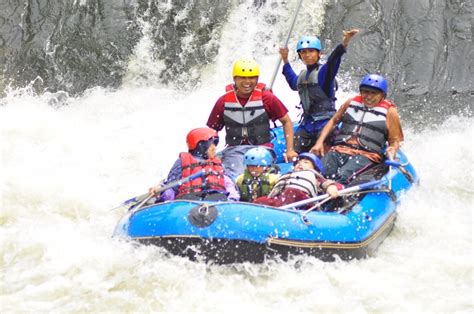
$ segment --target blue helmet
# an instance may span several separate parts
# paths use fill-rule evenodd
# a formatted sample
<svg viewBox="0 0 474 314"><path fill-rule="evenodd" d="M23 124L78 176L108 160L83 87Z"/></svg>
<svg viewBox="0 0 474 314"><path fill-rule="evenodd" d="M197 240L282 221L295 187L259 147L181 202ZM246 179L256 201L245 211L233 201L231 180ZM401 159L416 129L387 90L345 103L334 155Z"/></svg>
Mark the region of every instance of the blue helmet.
<svg viewBox="0 0 474 314"><path fill-rule="evenodd" d="M298 52L303 49L309 48L310 49L315 49L319 51L323 50L322 49L322 45L321 42L319 38L314 36L303 36L301 37L300 37L297 43L297 46L296 51Z"/></svg>
<svg viewBox="0 0 474 314"><path fill-rule="evenodd" d="M323 173L324 167L322 162L315 154L307 152L305 152L299 154L295 163L296 164L298 160L302 159L306 159L310 160L313 164L316 170Z"/></svg>
<svg viewBox="0 0 474 314"><path fill-rule="evenodd" d="M268 167L272 165L273 163L273 157L269 150L263 147L257 147L249 150L245 153L244 158L244 165L247 166L257 166Z"/></svg>
<svg viewBox="0 0 474 314"><path fill-rule="evenodd" d="M385 97L386 96L388 89L388 83L384 77L380 75L374 74L367 74L361 81L359 88L365 87L374 88L383 92Z"/></svg>

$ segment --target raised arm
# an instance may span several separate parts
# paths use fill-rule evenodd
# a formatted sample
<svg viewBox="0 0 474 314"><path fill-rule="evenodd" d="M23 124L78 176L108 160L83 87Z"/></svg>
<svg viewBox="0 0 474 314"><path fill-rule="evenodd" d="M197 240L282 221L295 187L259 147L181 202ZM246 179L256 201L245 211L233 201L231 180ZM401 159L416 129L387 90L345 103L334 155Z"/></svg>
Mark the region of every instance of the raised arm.
<svg viewBox="0 0 474 314"><path fill-rule="evenodd" d="M352 37L358 33L359 33L359 29L353 29L349 31L343 31L343 37L342 44L344 48L347 48L350 40L352 39Z"/></svg>

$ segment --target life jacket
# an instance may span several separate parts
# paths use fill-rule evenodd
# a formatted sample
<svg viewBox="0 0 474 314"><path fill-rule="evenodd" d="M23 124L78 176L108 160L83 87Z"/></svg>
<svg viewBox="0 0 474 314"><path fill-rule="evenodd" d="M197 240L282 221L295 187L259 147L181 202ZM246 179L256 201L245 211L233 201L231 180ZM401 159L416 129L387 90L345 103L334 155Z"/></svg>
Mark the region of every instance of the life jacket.
<svg viewBox="0 0 474 314"><path fill-rule="evenodd" d="M368 107L363 104L362 97L359 95L352 99L342 119L342 124L334 143L336 145L340 144L349 146L371 152L382 154L388 138L388 131L386 123L386 117L388 109L389 108L396 105L387 100L383 100L375 107ZM356 137L359 146L355 146L346 143L352 137Z"/></svg>
<svg viewBox="0 0 474 314"><path fill-rule="evenodd" d="M240 198L241 201L252 201L261 196L268 195L271 189L270 176L270 172L263 173L260 177L256 178L252 176L248 170L246 169L244 173L243 179L241 184L239 187L241 197Z"/></svg>
<svg viewBox="0 0 474 314"><path fill-rule="evenodd" d="M317 121L331 118L336 113L335 104L335 97L328 97L318 82L318 70L314 69L309 75L310 76L306 79L308 70L304 70L299 74L297 82L297 88L303 107L304 116L313 118L311 120Z"/></svg>
<svg viewBox="0 0 474 314"><path fill-rule="evenodd" d="M264 108L262 98L262 94L265 84L258 83L244 107L240 104L232 84L226 86L226 93L224 97L224 121L226 132L226 143L231 146L243 144L259 145L271 142L270 124L270 120Z"/></svg>
<svg viewBox="0 0 474 314"><path fill-rule="evenodd" d="M191 193L214 190L212 191L225 191L224 172L221 160L215 157L207 160L199 160L189 153L181 153L180 155L182 171L182 178L186 177L205 169L206 174L191 181L182 184L179 188L177 198L183 195Z"/></svg>
<svg viewBox="0 0 474 314"><path fill-rule="evenodd" d="M274 187L271 193L270 193L272 197L276 196L282 192L286 188L293 188L301 190L306 193L309 197L313 197L318 195L318 184L314 170L303 170L301 171L291 172L284 175L279 178Z"/></svg>

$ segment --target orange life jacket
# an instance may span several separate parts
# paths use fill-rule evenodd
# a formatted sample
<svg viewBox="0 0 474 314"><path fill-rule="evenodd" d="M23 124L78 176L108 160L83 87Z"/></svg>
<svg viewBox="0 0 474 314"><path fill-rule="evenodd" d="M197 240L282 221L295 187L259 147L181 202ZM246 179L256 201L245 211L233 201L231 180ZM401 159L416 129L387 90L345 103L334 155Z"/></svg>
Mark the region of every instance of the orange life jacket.
<svg viewBox="0 0 474 314"><path fill-rule="evenodd" d="M182 171L182 178L186 177L205 169L206 174L191 181L182 184L179 188L177 197L191 193L211 190L218 191L225 191L224 175L224 171L221 160L215 157L210 159L203 160L199 160L189 153L181 153L180 155Z"/></svg>

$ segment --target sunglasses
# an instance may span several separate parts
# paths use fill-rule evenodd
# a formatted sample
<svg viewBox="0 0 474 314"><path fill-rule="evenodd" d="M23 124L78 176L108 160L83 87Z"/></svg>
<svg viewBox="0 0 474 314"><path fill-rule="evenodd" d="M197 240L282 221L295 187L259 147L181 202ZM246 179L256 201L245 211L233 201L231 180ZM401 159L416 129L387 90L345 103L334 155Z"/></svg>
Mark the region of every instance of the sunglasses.
<svg viewBox="0 0 474 314"><path fill-rule="evenodd" d="M209 144L213 143L213 144L217 146L219 142L219 137L211 137L208 141Z"/></svg>

